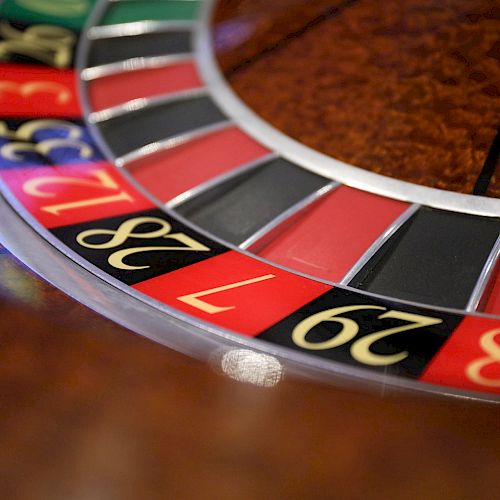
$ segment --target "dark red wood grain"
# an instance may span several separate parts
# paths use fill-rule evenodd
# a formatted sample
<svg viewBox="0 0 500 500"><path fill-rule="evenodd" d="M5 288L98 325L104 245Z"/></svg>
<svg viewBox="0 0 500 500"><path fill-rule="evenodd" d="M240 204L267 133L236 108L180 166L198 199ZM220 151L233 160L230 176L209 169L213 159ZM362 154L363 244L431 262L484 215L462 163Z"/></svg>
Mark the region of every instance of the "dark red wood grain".
<svg viewBox="0 0 500 500"><path fill-rule="evenodd" d="M498 431L499 407L441 397L431 398L408 394L392 394L381 388L380 394L370 394L287 378L271 390L232 381L215 369L138 336L103 319L47 285L4 255L0 255L0 383L1 405L0 428L0 485L3 499L42 500L87 498L152 499L240 499L367 498L444 499L495 498L500 470L500 435Z"/></svg>

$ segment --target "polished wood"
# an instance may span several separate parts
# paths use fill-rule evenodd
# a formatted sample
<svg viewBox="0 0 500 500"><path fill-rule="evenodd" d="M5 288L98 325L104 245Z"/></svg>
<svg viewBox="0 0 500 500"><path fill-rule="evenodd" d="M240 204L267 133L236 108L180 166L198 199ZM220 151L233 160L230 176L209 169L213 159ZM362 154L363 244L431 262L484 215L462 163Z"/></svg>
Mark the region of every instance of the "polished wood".
<svg viewBox="0 0 500 500"><path fill-rule="evenodd" d="M424 397L411 394L366 393L288 378L273 388L263 388L230 380L214 368L163 347L115 325L68 298L32 274L4 253L0 255L0 368L1 406L0 429L0 486L2 500L159 499L351 499L368 498L441 499L497 499L500 473L500 407L441 397Z"/></svg>
<svg viewBox="0 0 500 500"><path fill-rule="evenodd" d="M498 146L493 146L499 124L500 102L500 43L498 39L500 8L499 0L356 0L318 1L282 0L270 2L241 0L221 0L216 11L214 33L219 63L231 86L244 102L265 120L291 137L316 150L353 165L378 173L423 185L460 192L500 197L500 166L487 158L490 149L498 159ZM486 169L490 172L484 186L477 181Z"/></svg>

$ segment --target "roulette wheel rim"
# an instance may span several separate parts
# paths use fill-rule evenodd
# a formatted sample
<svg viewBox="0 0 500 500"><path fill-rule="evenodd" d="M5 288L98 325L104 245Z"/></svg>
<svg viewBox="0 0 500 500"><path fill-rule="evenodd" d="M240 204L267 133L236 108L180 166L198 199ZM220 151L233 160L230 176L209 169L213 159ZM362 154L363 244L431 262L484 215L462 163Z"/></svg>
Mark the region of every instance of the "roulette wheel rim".
<svg viewBox="0 0 500 500"><path fill-rule="evenodd" d="M0 206L5 216L4 220L6 232L1 235L1 242L40 276L82 304L136 333L189 356L208 361L218 368L225 353L246 352L266 355L263 361L276 360L283 363L273 366L273 372L261 376L279 381L282 376L295 375L328 383L365 390L395 391L400 390L419 392L468 400L486 401L492 403L500 403L494 395L408 380L395 376L382 375L342 364L316 358L271 344L263 346L261 342L246 338L235 332L227 331L202 322L162 304L160 309L155 302L148 303L143 297L131 295L129 290L119 283L109 283L109 277L97 270L85 270L88 263L72 255L68 260L57 246L46 246L46 236L33 235L31 229L4 200L0 200ZM30 246L18 244L25 239L30 239ZM262 362L261 358L255 357L254 362ZM124 303L124 292L128 295ZM19 206L19 213L24 210Z"/></svg>
<svg viewBox="0 0 500 500"><path fill-rule="evenodd" d="M218 356L224 351L237 347L266 353L285 361L285 369L325 380L348 382L370 386L387 385L408 389L447 394L459 397L491 400L496 397L490 394L404 379L397 376L376 373L340 362L323 359L277 345L245 337L232 330L212 324L157 301L138 292L106 273L63 245L30 215L20 203L7 194L8 201L15 211L2 201L3 211L8 214L6 244L40 274L78 300L123 325L147 337L191 355L204 358L214 357L214 349ZM243 130L249 129L262 140L265 135L270 137L269 143L282 142L286 152L282 155L302 165L304 147L280 133L270 129L245 106L240 104L217 70L212 56L206 53L211 49L208 42L209 32L208 18L214 2L204 2L203 7L202 21L194 31L196 35L195 52L198 64L202 71L208 92L236 123L244 124ZM28 237L30 230L23 224L19 225L20 215L55 247L47 250L51 257L40 259L37 251L24 248L18 242ZM194 225L183 217L175 213L175 219L199 233L257 261L268 263L265 259L245 251ZM487 203L467 209L476 214L491 215L491 206L498 207L499 200L486 199ZM89 295L85 285L77 284L82 276L86 285L90 282L108 297L105 303ZM85 67L84 60L88 49L87 40L80 44L77 67L81 73ZM325 160L331 166L332 159L325 157L318 161L318 153L308 151L312 159L305 159L305 166L322 164ZM90 27L101 14L100 9L105 10L109 3L100 1L89 21ZM51 270L54 262L60 262L62 268L69 266L78 277L73 279L67 271L60 272ZM99 133L94 132L94 138L102 149L115 159ZM145 190L126 172L121 173L140 193ZM434 310L463 314L463 310L434 306ZM388 299L380 294L363 291L363 297ZM334 284L338 289L360 292L344 283ZM157 206L163 205L150 194L146 193L148 198ZM40 236L36 235L40 252L45 248ZM363 180L354 180L356 187L366 187ZM361 171L361 179L376 175ZM422 306L421 304L405 300L402 304ZM84 105L86 101L86 92L84 87L81 91ZM387 185L379 188L381 194L387 194ZM475 312L469 316L492 317ZM315 167L316 173L325 173L325 169ZM349 167L347 175L351 178L354 167ZM278 269L289 270L275 263L271 264ZM333 283L315 277L317 282ZM163 210L169 215L173 215L168 208ZM454 205L447 200L447 209ZM88 117L91 111L87 109L84 114ZM300 150L297 157L294 153L294 149ZM497 241L495 253L500 249ZM299 277L305 274L294 271ZM73 262L65 261L67 255ZM127 297L125 305L123 291ZM129 310L133 302L134 311Z"/></svg>

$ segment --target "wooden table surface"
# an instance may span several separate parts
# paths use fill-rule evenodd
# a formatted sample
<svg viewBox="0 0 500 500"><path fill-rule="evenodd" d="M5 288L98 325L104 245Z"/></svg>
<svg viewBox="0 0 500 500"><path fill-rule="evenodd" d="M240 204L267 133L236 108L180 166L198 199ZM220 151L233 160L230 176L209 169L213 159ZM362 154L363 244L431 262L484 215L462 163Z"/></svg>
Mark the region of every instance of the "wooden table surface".
<svg viewBox="0 0 500 500"><path fill-rule="evenodd" d="M368 394L287 378L274 388L262 388L233 381L205 364L172 351L120 328L59 293L13 261L11 255L0 254L0 368L1 406L0 429L0 486L2 499L84 500L189 499L332 499L385 498L424 499L498 499L500 471L500 407L437 397Z"/></svg>

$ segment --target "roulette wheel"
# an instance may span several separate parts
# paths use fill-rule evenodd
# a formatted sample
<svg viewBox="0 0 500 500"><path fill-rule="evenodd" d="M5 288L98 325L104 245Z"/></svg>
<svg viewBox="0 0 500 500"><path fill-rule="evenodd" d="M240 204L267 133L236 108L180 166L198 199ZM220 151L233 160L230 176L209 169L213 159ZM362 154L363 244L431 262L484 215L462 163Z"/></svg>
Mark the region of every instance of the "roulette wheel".
<svg viewBox="0 0 500 500"><path fill-rule="evenodd" d="M398 2L135 0L4 0L0 5L0 199L1 221L0 286L5 352L0 381L17 381L8 393L2 427L9 452L0 456L8 471L17 458L25 474L12 473L7 496L34 497L26 474L34 475L40 498L109 496L105 486L113 483L119 498L153 497L176 481L166 473L149 472L161 463L196 497L190 469L204 470L199 484L223 498L266 496L296 498L335 487L342 498L355 491L340 484L346 477L369 480L359 496L385 490L398 496L442 498L443 483L454 498L491 494L497 481L498 445L494 430L500 383L500 216L498 154L498 2ZM194 358L206 359L228 377L255 385L237 387L186 357L129 334L115 323ZM428 459L397 481L391 469L416 460L419 452ZM315 456L331 457L333 447L348 458L338 472ZM287 373L340 385L340 391L288 379ZM75 300L35 278L10 253ZM377 393L404 393L403 399L386 402ZM349 392L352 386L374 390L376 395ZM280 387L279 397L253 386ZM165 431L170 427L183 430L183 441ZM121 475L130 474L135 488L120 483ZM380 460L388 461L389 475L379 471ZM157 463L137 443L146 441ZM335 432L324 433L324 418L331 422ZM107 318L110 322L77 305L78 301ZM274 476L288 479L286 485L273 485ZM466 477L472 463L478 470L475 478ZM265 478L259 461L272 472ZM206 467L214 456L220 467ZM200 441L213 452L200 451Z"/></svg>
<svg viewBox="0 0 500 500"><path fill-rule="evenodd" d="M496 2L458 3L444 7L411 2L404 8L392 3L325 2L278 2L267 8L259 2L204 2L189 0L42 3L16 0L2 3L2 116L1 159L3 238L7 247L43 276L80 301L134 331L188 354L208 359L217 358L230 372L254 352L262 383L275 383L285 370L322 378L495 400L499 399L500 280L497 263L500 252L498 49L498 6Z"/></svg>

